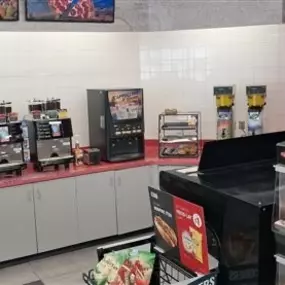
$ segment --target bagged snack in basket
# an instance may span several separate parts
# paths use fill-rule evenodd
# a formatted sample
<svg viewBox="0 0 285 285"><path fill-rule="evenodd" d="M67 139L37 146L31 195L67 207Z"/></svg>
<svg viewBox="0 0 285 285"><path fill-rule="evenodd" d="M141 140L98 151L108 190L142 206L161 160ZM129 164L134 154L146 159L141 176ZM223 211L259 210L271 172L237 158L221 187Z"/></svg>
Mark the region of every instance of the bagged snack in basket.
<svg viewBox="0 0 285 285"><path fill-rule="evenodd" d="M130 252L129 259L125 260L125 261L121 266L114 280L110 282L110 285L149 285L155 261L155 254L148 252L134 250Z"/></svg>
<svg viewBox="0 0 285 285"><path fill-rule="evenodd" d="M103 259L98 263L94 271L94 281L95 279L97 285L103 285L108 284L112 281L114 280L117 275L118 271L123 263L127 260L129 255L129 251L122 251L118 252L115 252L107 254L105 254Z"/></svg>
<svg viewBox="0 0 285 285"><path fill-rule="evenodd" d="M153 253L143 251L139 251L137 255L130 256L130 260L133 266L132 269L132 273L134 276L136 285L147 285L151 282L150 281L153 270L155 259L155 254Z"/></svg>

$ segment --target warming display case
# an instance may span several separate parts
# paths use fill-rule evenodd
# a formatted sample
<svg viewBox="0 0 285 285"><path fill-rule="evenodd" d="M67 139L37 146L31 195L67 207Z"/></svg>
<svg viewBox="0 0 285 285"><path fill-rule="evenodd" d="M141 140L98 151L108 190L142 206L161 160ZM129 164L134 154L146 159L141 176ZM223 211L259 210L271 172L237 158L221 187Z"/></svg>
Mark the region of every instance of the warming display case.
<svg viewBox="0 0 285 285"><path fill-rule="evenodd" d="M275 236L276 244L276 249L277 253L276 257L277 267L276 285L285 285L285 142L277 143L277 163L275 166L276 177L275 188L275 199L273 221L273 231Z"/></svg>
<svg viewBox="0 0 285 285"><path fill-rule="evenodd" d="M285 257L281 255L277 254L279 255L276 255L277 268L276 285L284 285L285 283Z"/></svg>
<svg viewBox="0 0 285 285"><path fill-rule="evenodd" d="M208 142L204 146L197 172L193 172L192 168L172 171L160 171L160 189L185 200L203 207L205 215L209 253L218 259L220 273L218 277L220 284L227 285L242 285L246 284L263 285L275 285L276 263L274 258L275 250L274 236L271 230L274 197L275 173L273 166L276 160L276 144L285 140L285 132L279 132L253 136Z"/></svg>
<svg viewBox="0 0 285 285"><path fill-rule="evenodd" d="M285 256L285 142L277 143L277 163L275 166L276 176L275 195L275 199L273 221L273 231L274 231L277 243L277 252Z"/></svg>
<svg viewBox="0 0 285 285"><path fill-rule="evenodd" d="M199 145L201 137L201 114L198 112L179 112L175 114L163 113L159 115L159 157L199 157Z"/></svg>

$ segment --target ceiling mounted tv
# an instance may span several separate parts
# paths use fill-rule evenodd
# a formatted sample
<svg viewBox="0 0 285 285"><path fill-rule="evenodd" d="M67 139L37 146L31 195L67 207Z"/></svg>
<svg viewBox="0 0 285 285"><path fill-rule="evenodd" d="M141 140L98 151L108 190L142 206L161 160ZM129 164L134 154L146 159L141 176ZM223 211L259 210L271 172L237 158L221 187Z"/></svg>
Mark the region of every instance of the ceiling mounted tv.
<svg viewBox="0 0 285 285"><path fill-rule="evenodd" d="M105 23L113 23L115 14L115 0L26 0L26 19L29 21L45 21L68 22L82 22Z"/></svg>
<svg viewBox="0 0 285 285"><path fill-rule="evenodd" d="M0 0L0 21L15 21L19 20L19 0Z"/></svg>

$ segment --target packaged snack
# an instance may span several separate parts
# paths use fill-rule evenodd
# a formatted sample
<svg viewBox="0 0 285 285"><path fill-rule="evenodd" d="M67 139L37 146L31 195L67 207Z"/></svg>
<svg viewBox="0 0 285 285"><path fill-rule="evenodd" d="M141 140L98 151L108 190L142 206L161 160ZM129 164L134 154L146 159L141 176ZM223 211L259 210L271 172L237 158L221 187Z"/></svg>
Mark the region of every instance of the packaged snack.
<svg viewBox="0 0 285 285"><path fill-rule="evenodd" d="M129 255L129 251L123 251L121 252L117 252L106 254L102 260L98 263L94 271L94 279L97 285L105 285L106 283L110 283L115 279L120 268L123 263L127 260Z"/></svg>
<svg viewBox="0 0 285 285"><path fill-rule="evenodd" d="M126 260L123 264L118 271L116 276L114 280L111 283L110 281L110 285L131 285L130 278L130 277L132 266L131 262L128 260Z"/></svg>
<svg viewBox="0 0 285 285"><path fill-rule="evenodd" d="M148 285L150 282L155 260L155 254L153 253L143 251L139 251L137 255L130 256L130 260L132 264L132 267L130 279L132 282L134 279L134 284L139 285Z"/></svg>
<svg viewBox="0 0 285 285"><path fill-rule="evenodd" d="M129 252L129 258L123 263L118 271L116 276L114 280L109 285L149 285L151 277L155 260L155 254L147 252L134 250Z"/></svg>

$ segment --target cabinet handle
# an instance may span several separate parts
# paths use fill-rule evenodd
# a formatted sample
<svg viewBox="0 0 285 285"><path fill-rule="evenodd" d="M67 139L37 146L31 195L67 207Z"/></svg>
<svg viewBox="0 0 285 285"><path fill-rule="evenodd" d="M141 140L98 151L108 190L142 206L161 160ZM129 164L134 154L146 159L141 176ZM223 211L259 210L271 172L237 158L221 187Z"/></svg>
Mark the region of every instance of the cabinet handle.
<svg viewBox="0 0 285 285"><path fill-rule="evenodd" d="M41 200L41 194L38 188L37 191L37 199L40 200Z"/></svg>
<svg viewBox="0 0 285 285"><path fill-rule="evenodd" d="M117 185L120 186L121 186L121 177L118 177L117 181Z"/></svg>

